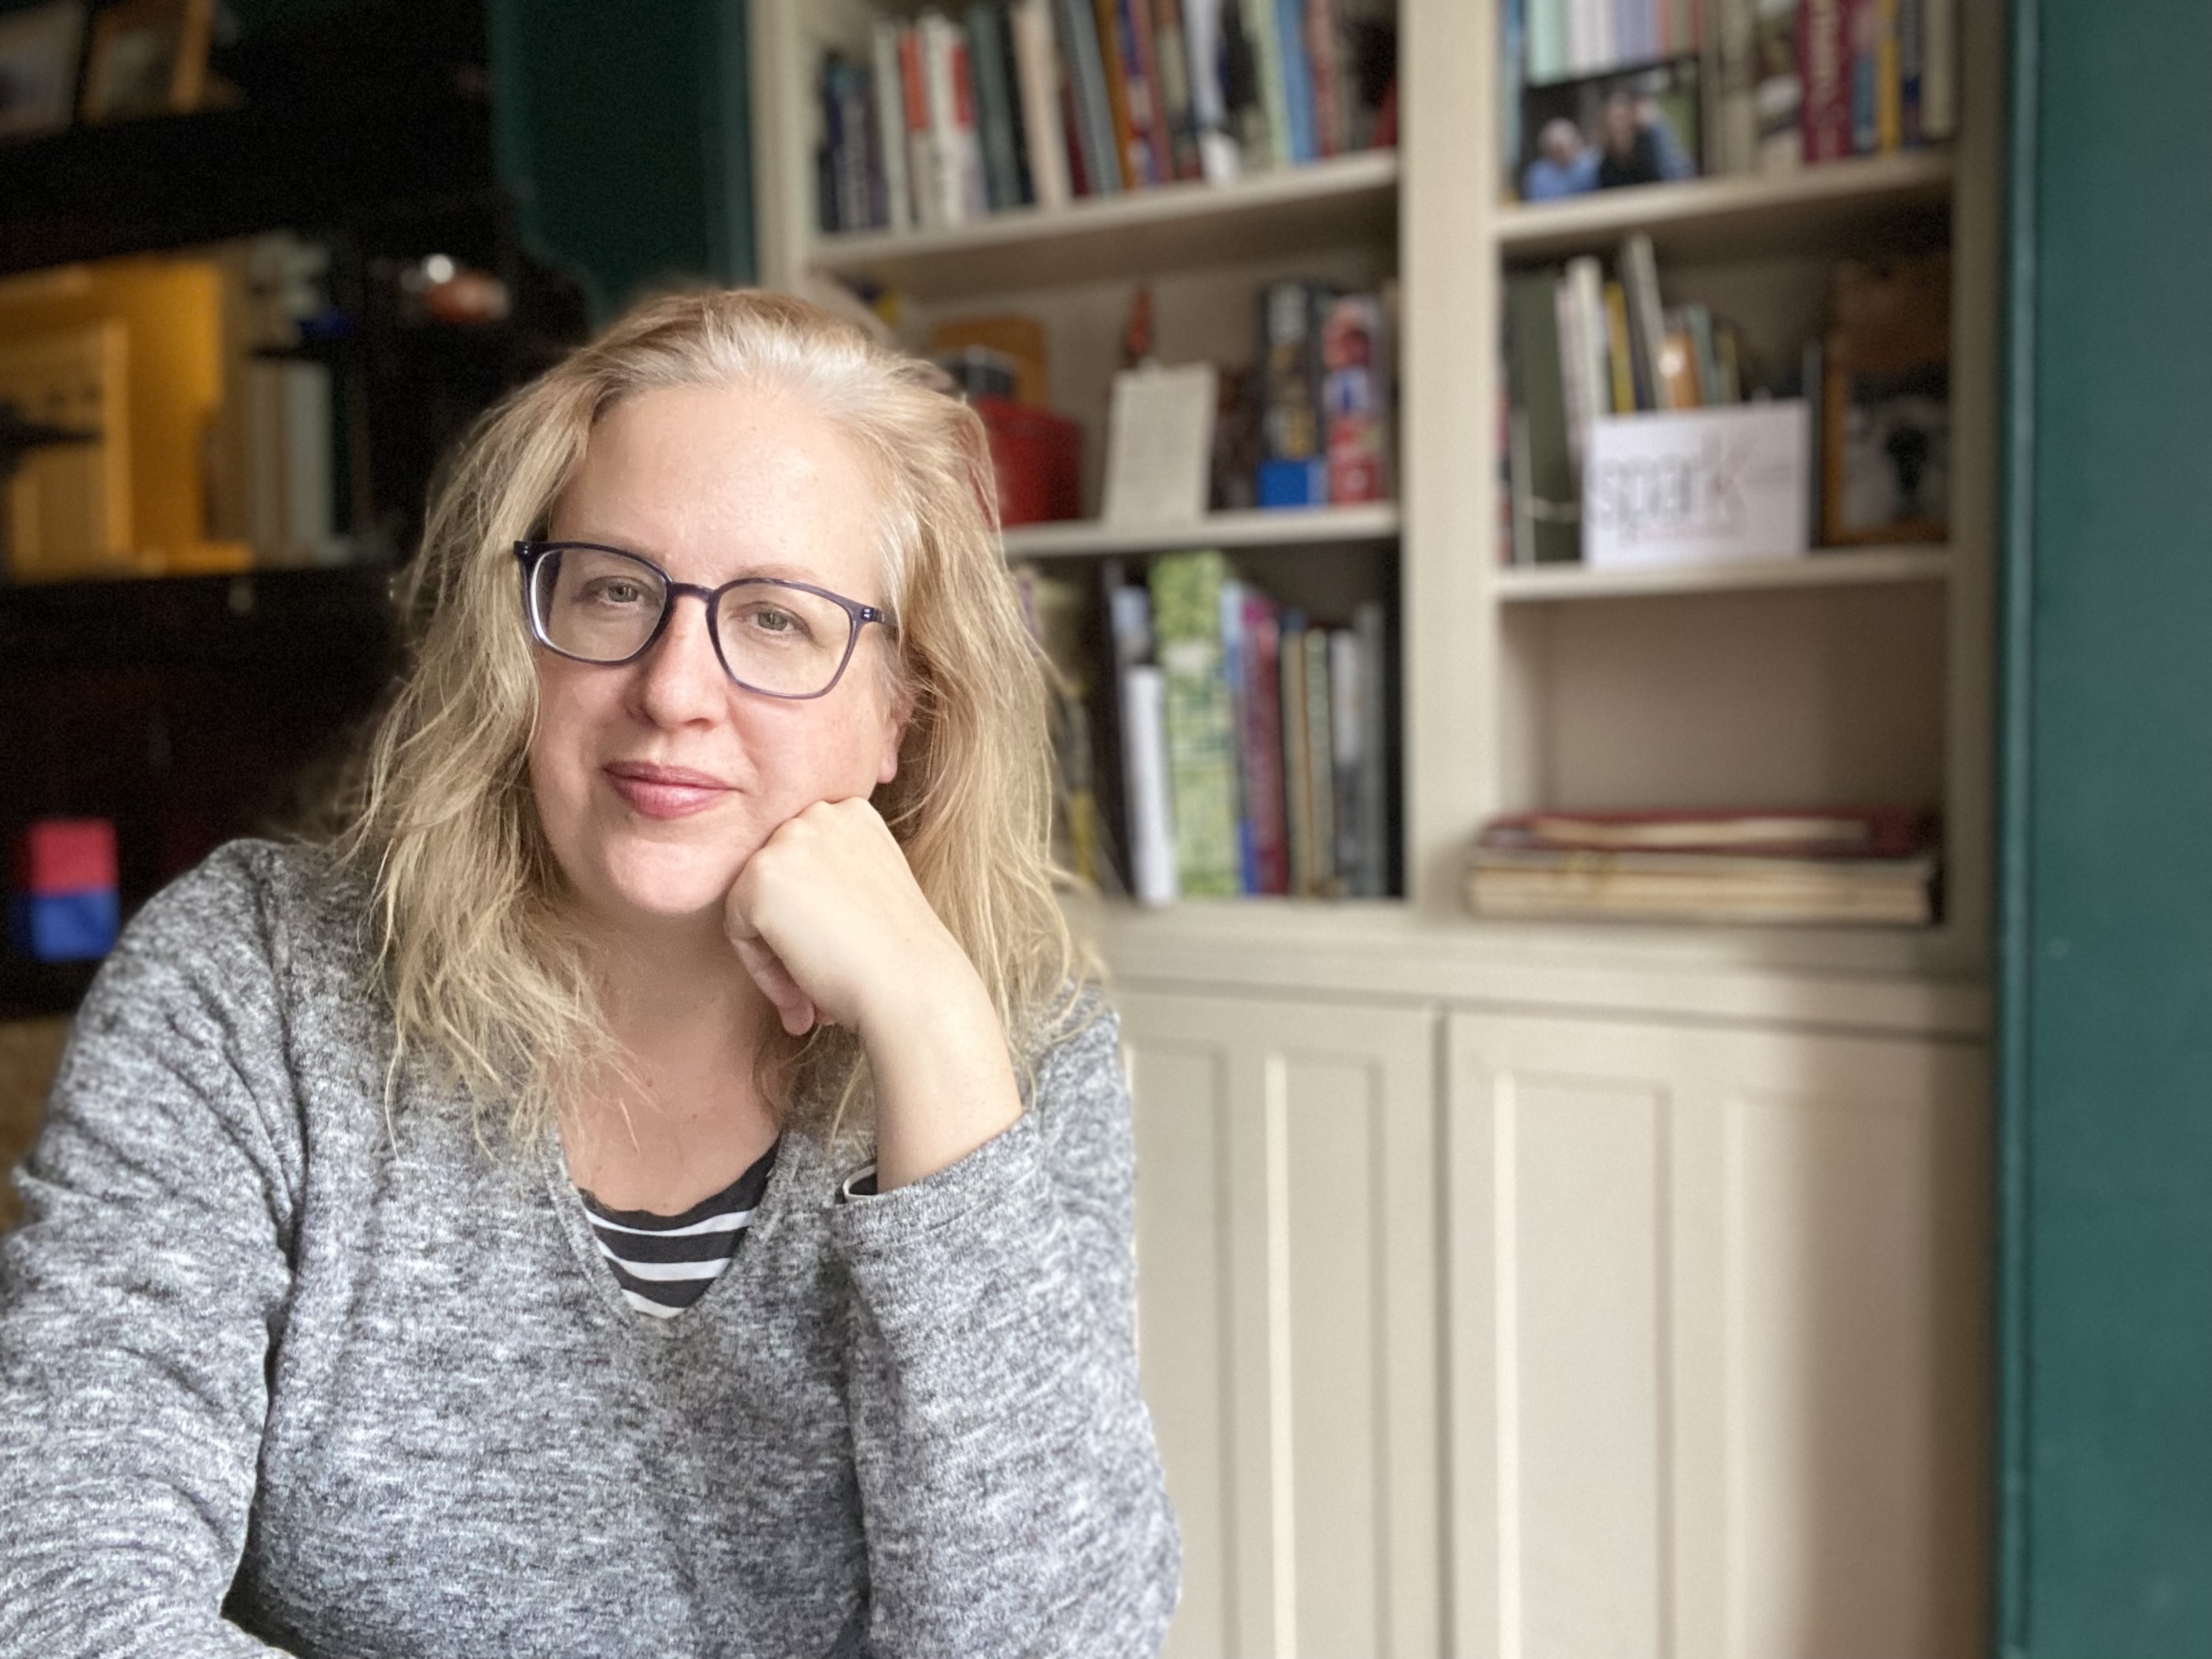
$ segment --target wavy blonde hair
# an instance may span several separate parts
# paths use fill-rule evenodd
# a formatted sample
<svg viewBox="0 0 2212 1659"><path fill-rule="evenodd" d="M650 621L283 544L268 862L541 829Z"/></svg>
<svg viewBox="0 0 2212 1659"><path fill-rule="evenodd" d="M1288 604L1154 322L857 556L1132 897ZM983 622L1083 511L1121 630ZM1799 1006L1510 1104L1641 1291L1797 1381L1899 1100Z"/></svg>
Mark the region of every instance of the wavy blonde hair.
<svg viewBox="0 0 2212 1659"><path fill-rule="evenodd" d="M567 884L541 830L525 760L538 708L534 653L520 611L512 545L542 532L600 416L621 402L663 387L729 387L794 402L827 418L856 447L878 486L884 593L899 626L884 668L908 710L896 779L873 795L925 895L976 967L1024 1068L1088 974L1060 910L1048 848L1053 789L1044 675L1000 556L988 447L981 423L929 365L881 346L859 327L799 300L746 290L677 294L647 301L485 416L434 497L406 592L412 668L372 733L340 806L337 859L371 883L380 966L397 1028L393 1068L416 1060L485 1107L500 1102L518 1140L556 1123L585 1080L627 1070L604 1021L592 960L566 908ZM786 1121L833 1133L864 1125L871 1102L864 1056L849 1032L820 1027L803 1041L771 1037L760 1078Z"/></svg>

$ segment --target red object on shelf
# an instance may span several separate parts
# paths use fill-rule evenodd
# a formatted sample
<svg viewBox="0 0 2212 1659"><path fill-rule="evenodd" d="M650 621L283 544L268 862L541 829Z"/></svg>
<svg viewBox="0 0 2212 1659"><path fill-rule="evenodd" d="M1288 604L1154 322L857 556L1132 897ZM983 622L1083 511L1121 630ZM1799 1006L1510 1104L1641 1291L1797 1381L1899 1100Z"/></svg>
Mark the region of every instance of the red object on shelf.
<svg viewBox="0 0 2212 1659"><path fill-rule="evenodd" d="M33 896L48 896L113 889L117 886L117 857L114 826L105 819L51 819L34 821L23 830L15 849L15 890Z"/></svg>
<svg viewBox="0 0 2212 1659"><path fill-rule="evenodd" d="M1073 421L1041 408L994 396L977 396L970 401L986 428L991 453L1001 525L1009 526L1075 519L1080 516L1080 427Z"/></svg>

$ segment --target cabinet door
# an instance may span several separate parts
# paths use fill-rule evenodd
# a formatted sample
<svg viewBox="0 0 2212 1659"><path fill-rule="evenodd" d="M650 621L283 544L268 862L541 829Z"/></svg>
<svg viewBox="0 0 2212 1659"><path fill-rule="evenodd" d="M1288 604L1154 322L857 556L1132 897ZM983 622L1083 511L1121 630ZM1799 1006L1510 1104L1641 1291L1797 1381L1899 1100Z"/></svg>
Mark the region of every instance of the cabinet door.
<svg viewBox="0 0 2212 1659"><path fill-rule="evenodd" d="M1184 1595L1165 1651L1175 1659L1218 1656L1388 1659L1438 1654L1443 1642L1436 1019L1425 1012L1146 993L1120 995L1136 1111L1140 1336L1145 1380L1184 1541Z"/></svg>
<svg viewBox="0 0 2212 1659"><path fill-rule="evenodd" d="M1449 1019L1447 1128L1454 1568L1458 1651L1510 1659L1727 1656L1730 1659L1947 1659L1982 1651L1985 1312L1984 1058L1972 1045L1501 1015L1456 1015Z"/></svg>

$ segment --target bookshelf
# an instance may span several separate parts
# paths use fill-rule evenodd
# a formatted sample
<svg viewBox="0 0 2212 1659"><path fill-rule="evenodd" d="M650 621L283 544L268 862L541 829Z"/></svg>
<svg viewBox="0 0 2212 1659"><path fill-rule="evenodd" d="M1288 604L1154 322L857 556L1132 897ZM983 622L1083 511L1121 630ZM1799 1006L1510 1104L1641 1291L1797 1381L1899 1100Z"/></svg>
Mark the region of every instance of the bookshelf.
<svg viewBox="0 0 2212 1659"><path fill-rule="evenodd" d="M1136 1103L1140 1330L1148 1394L1184 1532L1185 1589L1166 1651L1180 1659L1233 1652L1969 1652L1980 1649L1985 1038L2003 23L1996 9L1960 1L1962 122L1948 148L1520 206L1498 200L1498 0L1398 0L1400 148L1327 168L991 222L929 238L823 237L812 230L815 55L866 36L869 10L818 0L751 0L763 278L805 292L841 275L899 283L902 336L959 312L1021 308L1045 324L1056 406L1085 423L1092 504L1106 389L1135 278L1151 285L1163 361L1249 360L1254 285L1278 276L1399 285L1399 500L1387 509L1218 516L1171 533L1077 522L1012 531L1007 550L1066 572L1173 544L1218 546L1285 597L1384 598L1400 619L1403 897L1377 902L1192 900L1152 910L1087 896L1073 905L1115 975ZM1577 253L1611 254L1631 232L1651 236L1668 302L1706 304L1771 361L1817 330L1838 258L1946 245L1951 252L1953 474L1947 539L1664 571L1499 565L1500 309L1510 273ZM1813 927L1482 920L1461 896L1465 848L1486 818L1536 809L1840 805L1851 799L1940 806L1947 824L1946 907L1939 926ZM1852 1549L1830 1548L1835 1516L1852 1516Z"/></svg>
<svg viewBox="0 0 2212 1659"><path fill-rule="evenodd" d="M1008 552L1073 573L1089 558L1204 544L1231 550L1255 572L1307 573L1395 599L1402 623L1404 906L1439 959L1553 948L1620 960L1972 979L1986 958L1988 608L1992 522L1997 46L1993 19L1966 21L1967 118L1952 145L1808 167L1788 174L1711 177L1542 204L1500 203L1494 120L1496 6L1401 0L1399 147L1253 175L1229 187L1184 183L1045 210L1012 210L948 231L823 234L814 228L815 66L831 46L859 54L878 9L851 1L753 0L753 94L762 140L756 175L763 281L805 291L836 280L897 289L902 336L918 338L934 318L1019 307L1046 322L1056 405L1085 426L1085 502L1096 504L1105 394L1125 307L1139 275L1152 289L1161 358L1249 357L1253 288L1279 274L1400 283L1400 501L1385 507L1216 515L1186 533L1125 530L1088 520L1010 530ZM1844 253L1946 243L1954 250L1955 511L1945 545L1856 548L1722 568L1644 572L1500 568L1495 562L1496 321L1506 272L1583 252L1609 253L1635 231L1652 237L1668 300L1707 300L1769 353L1789 351L1819 326L1830 269ZM1668 728L1739 697L1761 714L1727 725L1748 744L1731 773L1685 766L1735 803L1911 785L1944 810L1950 851L1946 921L1934 928L1898 930L1497 925L1469 916L1460 896L1461 855L1474 826L1491 814L1549 804L1643 805L1627 794L1700 744ZM1108 947L1169 961L1187 947L1194 974L1232 933L1277 927L1260 913L1296 904L1105 910L1098 922ZM1622 750L1657 745L1611 784L1570 757ZM1346 945L1376 926L1374 906L1325 907ZM1838 681L1854 657L1885 689L1855 699ZM1645 684L1605 659L1625 638ZM1546 800L1547 778L1576 780L1571 799Z"/></svg>

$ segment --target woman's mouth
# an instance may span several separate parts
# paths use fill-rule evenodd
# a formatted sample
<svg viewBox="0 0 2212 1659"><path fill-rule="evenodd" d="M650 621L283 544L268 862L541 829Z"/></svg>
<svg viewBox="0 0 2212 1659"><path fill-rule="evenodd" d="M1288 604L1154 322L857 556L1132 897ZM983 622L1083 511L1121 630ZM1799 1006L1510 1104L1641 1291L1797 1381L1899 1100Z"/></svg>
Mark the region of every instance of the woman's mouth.
<svg viewBox="0 0 2212 1659"><path fill-rule="evenodd" d="M612 787L631 809L644 817L658 819L672 819L692 815L713 806L730 792L730 786L708 774L684 768L632 762L615 762L602 769Z"/></svg>

